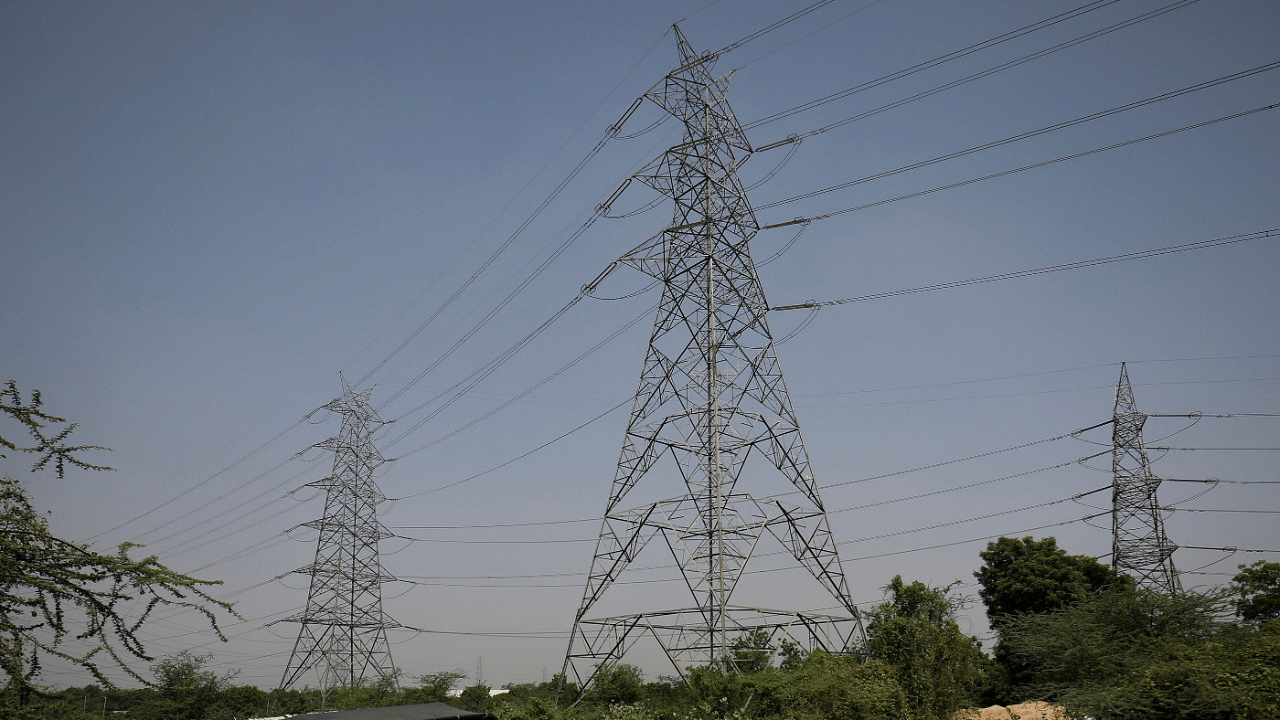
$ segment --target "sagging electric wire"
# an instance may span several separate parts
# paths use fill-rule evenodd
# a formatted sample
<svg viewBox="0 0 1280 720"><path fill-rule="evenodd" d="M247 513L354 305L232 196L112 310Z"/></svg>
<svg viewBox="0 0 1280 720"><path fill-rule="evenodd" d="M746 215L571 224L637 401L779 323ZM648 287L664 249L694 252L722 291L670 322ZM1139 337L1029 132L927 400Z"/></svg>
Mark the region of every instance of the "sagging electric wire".
<svg viewBox="0 0 1280 720"><path fill-rule="evenodd" d="M718 57L737 49L748 43L784 26L821 8L826 5L831 4L835 0L820 0L786 17L748 35L718 50L707 55L711 57Z"/></svg>
<svg viewBox="0 0 1280 720"><path fill-rule="evenodd" d="M770 123L908 76L1022 36L1057 24L1118 2L1120 0L1096 0L1071 10L937 57L803 104L744 124L743 129L750 129Z"/></svg>
<svg viewBox="0 0 1280 720"><path fill-rule="evenodd" d="M657 309L654 305L570 361L497 407L464 425L449 432L424 445L399 455L399 459L430 448L470 428L524 398L620 336ZM510 349L510 354L503 358L502 363L498 363L477 373L460 390L430 413L421 419L402 434L384 446L388 448L400 441L448 408L472 388L485 380L513 355L544 330L546 326L558 319L558 315L532 334ZM588 290L584 290L573 302L574 303L587 295ZM562 310L560 314L566 311L572 304Z"/></svg>
<svg viewBox="0 0 1280 720"><path fill-rule="evenodd" d="M629 175L603 202L596 206L589 219L554 250L543 262L496 306L492 309L440 357L421 372L409 383L400 388L393 397L383 402L382 407L405 392L451 355L511 302L597 220L608 212L611 205L624 192L631 182L633 175ZM617 263L611 265L592 282L585 285L578 295L535 330L502 354L454 385L400 416L400 420L419 411L481 374L488 376L547 328L598 285ZM471 382L465 389L446 403L451 405L477 383ZM419 421L412 429L420 428L424 421ZM396 438L396 443L405 437L407 433ZM440 414L438 409L430 417Z"/></svg>
<svg viewBox="0 0 1280 720"><path fill-rule="evenodd" d="M612 413L630 403L631 398L617 404L600 414L547 442L531 450L503 463L449 484L426 491L415 493L397 498L388 498L392 500L398 500L410 498L437 492L457 486L478 478L505 467L529 456L563 439Z"/></svg>
<svg viewBox="0 0 1280 720"><path fill-rule="evenodd" d="M978 183L1089 156L1188 131L1272 110L1280 107L1280 103L1277 103L1206 121L1097 148L970 179L843 209L806 218L802 217L789 221L764 225L760 229L770 229L808 222L827 219L841 215L881 206L899 201L916 198Z"/></svg>
<svg viewBox="0 0 1280 720"><path fill-rule="evenodd" d="M815 135L883 113L997 73L1072 47L1177 9L1193 4L1200 0L1180 0L1172 4L1074 39L945 84L894 102L798 135L801 139ZM780 143L765 147L772 148Z"/></svg>
<svg viewBox="0 0 1280 720"><path fill-rule="evenodd" d="M1111 490L1111 484L1097 489L1071 495L1063 498L968 518L844 541L836 544L845 545L915 533L956 525L969 523L1021 512L1048 507L1072 501L1096 493ZM430 538L416 538L396 533L396 537L417 542L450 544L507 545L533 545L595 543L598 537L582 538L567 538L543 540L461 540ZM389 527L388 531L395 531L398 527ZM761 557L769 556L776 553L765 553Z"/></svg>
<svg viewBox="0 0 1280 720"><path fill-rule="evenodd" d="M497 250L489 256L461 287L457 290L412 333L357 382L355 386L361 386L389 361L422 333L448 307L525 231L577 176L610 140L618 138L622 127L639 106L643 98L636 98L629 106L620 119L607 128L604 135L570 172L517 228ZM418 296L420 300L440 277L444 277L452 267L488 229L562 150L622 84L669 33L669 28L650 48L578 128L512 199L440 275Z"/></svg>
<svg viewBox="0 0 1280 720"><path fill-rule="evenodd" d="M780 311L839 305L961 287L1084 268L1107 264L1148 258L1188 251L1233 244L1280 236L1280 228L1265 230L1158 248L1093 259L1000 274L971 279L890 291L828 301L811 301L790 305L774 306L771 310Z"/></svg>
<svg viewBox="0 0 1280 720"><path fill-rule="evenodd" d="M1097 489L1075 494L1059 499L969 518L926 526L838 542L837 545L846 545L909 534L978 521L1015 513L1057 505L1096 493L1111 490L1111 484Z"/></svg>
<svg viewBox="0 0 1280 720"><path fill-rule="evenodd" d="M1125 112L1140 108L1267 72L1280 68L1280 60L1178 89L1011 136L849 181L758 206L754 209L759 211L857 186L909 171L963 157ZM794 152L803 135L796 135L791 153Z"/></svg>
<svg viewBox="0 0 1280 720"><path fill-rule="evenodd" d="M1072 466L1093 458L1109 453L1109 451L1053 465L966 484L888 500L880 501L828 511L828 514L832 514L865 509L949 493L1023 477Z"/></svg>
<svg viewBox="0 0 1280 720"><path fill-rule="evenodd" d="M139 514L89 538L90 541L95 540L106 534L119 529L167 506L185 496L185 492L190 492L210 482L233 469L253 455L275 442L308 420L315 411L301 418L285 429L212 475L202 480L182 494L173 497ZM272 471L288 462L288 459L274 467ZM159 526L163 528L174 521ZM160 528L154 528L148 533Z"/></svg>

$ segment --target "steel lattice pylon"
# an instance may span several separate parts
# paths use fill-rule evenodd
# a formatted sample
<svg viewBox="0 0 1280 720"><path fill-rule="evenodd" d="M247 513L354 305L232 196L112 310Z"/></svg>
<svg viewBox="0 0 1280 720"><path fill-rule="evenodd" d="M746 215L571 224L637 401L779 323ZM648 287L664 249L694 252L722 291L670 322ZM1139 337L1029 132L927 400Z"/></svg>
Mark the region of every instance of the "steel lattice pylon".
<svg viewBox="0 0 1280 720"><path fill-rule="evenodd" d="M1156 493L1162 480L1152 472L1142 432L1147 416L1137 410L1126 366L1123 362L1117 387L1113 421L1113 535L1112 568L1135 578L1139 586L1171 594L1181 591L1180 581L1171 556L1177 548L1165 535L1164 522Z"/></svg>
<svg viewBox="0 0 1280 720"><path fill-rule="evenodd" d="M367 678L395 680L395 671L385 630L400 626L382 612L381 584L395 579L381 570L378 541L391 535L378 521L375 507L385 499L373 479L373 472L385 461L372 443L373 433L385 423L369 405L370 390L358 392L343 378L344 394L322 408L342 415L339 435L313 446L334 453L333 475L306 486L325 489L326 497L324 517L304 524L320 532L314 564L294 571L311 577L306 610L283 620L302 624L280 687L288 689L312 670L323 694L335 687L352 686Z"/></svg>
<svg viewBox="0 0 1280 720"><path fill-rule="evenodd" d="M598 667L616 662L629 647L646 635L655 639L682 677L691 664L732 661L733 640L744 635L766 633L772 644L787 639L809 649L862 652L866 642L858 611L853 604L774 347L766 316L767 305L748 245L759 227L736 172L753 151L725 98L731 75L712 77L713 55L698 56L677 27L680 66L645 96L685 124L684 139L633 177L675 201L673 225L623 256L620 262L661 280L663 292L583 598L575 619L564 667L565 680L589 689ZM767 535L776 539L834 598L842 614L828 615L733 604L730 599L758 542ZM696 605L593 620L587 615L625 568L654 537L661 537L672 553ZM626 510L622 500L668 454L687 493ZM769 476L777 470L790 485L778 482L778 491L798 492L803 499L793 503L736 489L753 450Z"/></svg>

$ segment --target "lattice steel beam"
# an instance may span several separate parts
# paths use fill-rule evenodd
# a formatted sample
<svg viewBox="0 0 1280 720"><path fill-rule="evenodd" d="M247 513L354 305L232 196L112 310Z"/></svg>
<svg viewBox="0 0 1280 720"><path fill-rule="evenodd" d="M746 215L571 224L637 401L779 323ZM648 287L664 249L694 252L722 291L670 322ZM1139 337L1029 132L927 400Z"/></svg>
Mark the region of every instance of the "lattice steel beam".
<svg viewBox="0 0 1280 720"><path fill-rule="evenodd" d="M380 567L379 541L391 535L377 519L376 506L385 499L373 479L374 471L385 462L373 443L373 434L385 423L369 405L370 390L358 392L343 378L343 395L323 407L342 416L339 435L313 446L334 453L333 473L328 477L307 485L327 492L323 518L304 524L319 531L315 562L294 572L311 576L306 609L283 620L302 624L280 686L286 689L314 673L314 680L323 694L335 687L353 686L367 678L394 680L396 675L385 630L400 626L382 612L381 584L395 580Z"/></svg>
<svg viewBox="0 0 1280 720"><path fill-rule="evenodd" d="M624 255L619 261L662 282L663 291L583 597L563 667L566 680L589 688L599 667L615 662L641 636L654 638L682 676L689 664L731 660L734 640L754 631L810 649L860 653L866 645L862 624L850 594L776 353L766 314L768 308L748 243L759 227L737 172L753 151L725 97L731 76L712 77L713 56L699 56L676 26L680 65L645 97L684 123L684 139L633 176L674 201L672 226ZM780 544L848 614L836 616L736 605L730 600L755 549L767 537ZM695 603L690 607L599 619L587 616L634 558L657 536L668 546ZM628 510L621 504L642 479L668 461L688 493ZM781 476L778 492L800 491L795 504L736 490L752 455L761 459L766 475ZM753 484L761 473L747 472Z"/></svg>
<svg viewBox="0 0 1280 720"><path fill-rule="evenodd" d="M1112 569L1133 576L1140 586L1171 594L1181 591L1180 581L1171 556L1177 548L1165 535L1164 522L1157 496L1161 479L1152 472L1142 433L1147 416L1137 409L1126 366L1122 362L1121 375L1117 387L1113 420L1113 538Z"/></svg>

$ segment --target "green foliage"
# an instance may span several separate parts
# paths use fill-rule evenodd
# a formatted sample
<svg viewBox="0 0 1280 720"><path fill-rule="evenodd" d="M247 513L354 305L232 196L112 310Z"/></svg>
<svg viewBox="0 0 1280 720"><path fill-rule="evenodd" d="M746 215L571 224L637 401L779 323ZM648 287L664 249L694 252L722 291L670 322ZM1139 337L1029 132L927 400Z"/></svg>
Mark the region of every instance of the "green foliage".
<svg viewBox="0 0 1280 720"><path fill-rule="evenodd" d="M1117 575L1111 569L1088 556L1070 555L1058 547L1055 538L1049 537L1036 541L1029 536L1021 539L1002 537L991 543L980 554L984 564L975 574L980 586L979 594L986 606L988 616L997 630L1005 618L1020 614L1050 612L1086 600L1098 591L1113 584L1130 582L1127 577Z"/></svg>
<svg viewBox="0 0 1280 720"><path fill-rule="evenodd" d="M870 656L883 662L892 669L905 697L911 717L921 720L945 720L966 703L983 678L983 658L976 642L962 633L953 616L961 602L947 595L950 587L932 588L920 582L905 585L898 575L884 588L887 600L870 612L867 628Z"/></svg>
<svg viewBox="0 0 1280 720"><path fill-rule="evenodd" d="M808 654L795 668L752 676L749 680L755 691L752 704L756 717L792 720L907 720L911 717L907 700L898 682L896 669L878 660L865 661L853 656L834 656L821 651Z"/></svg>
<svg viewBox="0 0 1280 720"><path fill-rule="evenodd" d="M1222 619L1228 603L1224 593L1187 593L1171 596L1117 585L1090 599L1046 614L1011 617L1002 630L1007 650L1030 667L1035 681L1029 686L1037 697L1061 704L1074 711L1101 719L1150 720L1177 718L1183 720L1280 717L1280 623L1268 623L1257 629L1242 627Z"/></svg>
<svg viewBox="0 0 1280 720"><path fill-rule="evenodd" d="M402 688L400 701L396 704L415 704L435 702L449 702L451 693L459 681L466 677L466 673L456 670L435 673L418 676L418 687Z"/></svg>
<svg viewBox="0 0 1280 720"><path fill-rule="evenodd" d="M0 476L0 639L0 667L9 678L5 697L21 705L29 701L41 669L40 660L42 652L85 667L102 685L112 685L101 669L101 657L143 682L147 681L129 667L128 658L151 660L136 632L156 607L163 606L193 608L204 615L221 638L212 607L232 612L231 605L212 598L202 588L219 583L195 579L168 569L154 556L134 560L129 554L135 545L122 544L115 555L104 555L52 535L45 518L32 506L22 486L14 479ZM135 619L126 618L127 607L142 606ZM63 645L68 636L75 636L76 649Z"/></svg>
<svg viewBox="0 0 1280 720"><path fill-rule="evenodd" d="M599 667L596 672L594 684L584 699L590 704L608 707L617 704L633 704L642 700L643 673L637 666L626 664L615 664Z"/></svg>
<svg viewBox="0 0 1280 720"><path fill-rule="evenodd" d="M1237 597L1234 604L1238 615L1244 620L1252 622L1263 622L1280 619L1280 563L1259 561L1249 566L1239 565L1240 572L1232 579L1231 590Z"/></svg>
<svg viewBox="0 0 1280 720"><path fill-rule="evenodd" d="M456 703L449 703L461 709L477 712L488 712L495 706L491 694L491 688L485 685L477 684L464 689L456 699Z"/></svg>
<svg viewBox="0 0 1280 720"><path fill-rule="evenodd" d="M98 554L87 547L58 538L50 531L46 519L34 508L19 481L0 476L0 667L9 679L0 697L0 708L25 705L31 701L41 669L41 655L52 655L87 669L102 685L112 685L102 671L102 661L119 667L139 681L147 681L129 666L129 660L151 660L136 632L158 606L187 607L202 613L221 638L213 610L222 609L233 613L230 604L215 600L203 588L219 583L195 579L167 569L155 556L135 560L128 554L136 545L122 544L115 555ZM79 459L79 452L106 449L96 445L70 445L66 440L76 425L72 424L53 434L48 427L66 420L43 412L40 393L36 391L26 403L12 380L0 391L0 414L15 422L34 440L32 445L23 445L0 435L0 449L37 454L33 472L52 463L60 479L68 466L97 470L110 469ZM127 608L142 608L134 618L126 617Z"/></svg>
<svg viewBox="0 0 1280 720"><path fill-rule="evenodd" d="M737 637L730 645L731 651L722 661L726 671L731 671L741 674L748 674L764 671L770 667L774 653L769 632L762 629L756 629Z"/></svg>
<svg viewBox="0 0 1280 720"><path fill-rule="evenodd" d="M204 668L213 657L209 655L196 655L183 651L176 655L167 657L151 665L156 692L151 699L130 711L130 716L142 720L203 720L230 687L231 675L221 676Z"/></svg>
<svg viewBox="0 0 1280 720"><path fill-rule="evenodd" d="M354 683L329 689L324 698L322 704L325 709L343 710L403 704L399 687L400 670L393 675L375 678L361 678Z"/></svg>
<svg viewBox="0 0 1280 720"><path fill-rule="evenodd" d="M32 391L30 402L24 402L15 382L10 379L0 391L0 415L6 415L20 424L22 430L32 437L34 445L22 446L0 434L0 450L11 450L38 455L31 471L43 470L52 460L58 477L63 479L67 465L93 470L112 470L108 467L93 464L76 457L77 453L93 450L108 451L110 449L96 445L70 445L65 441L78 424L71 423L53 435L46 434L50 426L66 422L64 418L42 412L42 398L39 390ZM0 458L7 456L1 451Z"/></svg>
<svg viewBox="0 0 1280 720"><path fill-rule="evenodd" d="M506 693L492 697L494 704L490 711L501 720L559 720L575 712L556 706L556 696L561 687L562 675L556 674L550 681L542 683L510 684L504 686ZM577 697L576 686L569 682L562 693L562 705L568 707Z"/></svg>
<svg viewBox="0 0 1280 720"><path fill-rule="evenodd" d="M1038 541L1028 536L1020 539L1000 537L980 553L983 564L975 574L979 584L979 592L992 626L1000 638L995 647L994 657L998 668L990 668L982 694L985 703L1005 704L1030 698L1025 688L1033 680L1030 669L1024 663L1010 655L1003 641L1003 628L1007 621L1025 614L1039 614L1056 611L1087 600L1106 587L1117 586L1132 587L1132 579L1115 572L1088 556L1070 555L1058 547L1055 537L1048 537Z"/></svg>

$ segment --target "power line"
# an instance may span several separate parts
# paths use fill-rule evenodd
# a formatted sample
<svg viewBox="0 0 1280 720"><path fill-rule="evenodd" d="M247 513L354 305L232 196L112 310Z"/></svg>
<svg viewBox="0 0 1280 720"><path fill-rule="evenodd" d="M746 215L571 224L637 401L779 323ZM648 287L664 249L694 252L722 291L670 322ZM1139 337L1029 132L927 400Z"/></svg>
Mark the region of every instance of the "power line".
<svg viewBox="0 0 1280 720"><path fill-rule="evenodd" d="M1186 549L1215 550L1232 553L1236 552L1255 553L1280 553L1280 550L1272 549L1255 549L1241 548L1234 546L1213 547L1209 546L1179 545L1179 548Z"/></svg>
<svg viewBox="0 0 1280 720"><path fill-rule="evenodd" d="M621 127L644 99L637 97L619 121L610 126L605 135L556 188L490 257L407 339L387 357L365 375L359 383L364 382L416 337L464 292L479 275L484 272L545 209L581 171L609 140L617 136ZM381 408L395 400L434 369L506 306L602 215L607 201L593 215L505 298L447 351L407 384L382 403ZM822 0L735 42L710 56L702 58L703 62L740 46L806 15L833 0ZM418 406L413 413L425 406Z"/></svg>
<svg viewBox="0 0 1280 720"><path fill-rule="evenodd" d="M1177 507L1167 507L1163 509L1173 512L1221 513L1246 514L1280 514L1280 510L1250 509L1204 509Z"/></svg>
<svg viewBox="0 0 1280 720"><path fill-rule="evenodd" d="M1105 452L1067 462L985 480L904 497L881 501L829 511L831 513L838 513L864 509L929 497L991 484L1007 480L1020 478L1039 473L1071 466L1107 453Z"/></svg>
<svg viewBox="0 0 1280 720"><path fill-rule="evenodd" d="M1280 235L1280 228L1266 230L1129 253L1032 269L999 274L979 278L949 282L828 301L813 301L792 305L775 306L770 310L779 311L847 304L857 302L946 289L1019 278L1083 268L1106 264L1147 258L1187 251L1232 244L1273 237Z"/></svg>
<svg viewBox="0 0 1280 720"><path fill-rule="evenodd" d="M1280 68L1280 60L1249 69L1114 107L986 143L824 188L758 206L755 210L762 210L852 187L906 172L974 154L1017 142L1161 102Z"/></svg>
<svg viewBox="0 0 1280 720"><path fill-rule="evenodd" d="M781 111L745 124L743 129L752 129L882 85L1008 41L1115 3L1120 0L1099 0L1003 34L897 71L786 110Z"/></svg>
<svg viewBox="0 0 1280 720"><path fill-rule="evenodd" d="M904 535L979 521L1040 508L1048 507L1079 499L1086 496L1111 489L1110 485L1093 490L1075 494L1059 499L1034 504L1008 510L952 521L865 537L838 542L839 545L844 545Z"/></svg>
<svg viewBox="0 0 1280 720"><path fill-rule="evenodd" d="M813 12L818 9L835 1L833 0L820 0L786 17L748 35L712 53L702 56L699 60L718 57L739 48L744 45ZM673 75L687 68L683 66L669 74Z"/></svg>
<svg viewBox="0 0 1280 720"><path fill-rule="evenodd" d="M1164 451L1275 451L1280 450L1280 447L1180 447L1158 446L1152 446L1148 449Z"/></svg>
<svg viewBox="0 0 1280 720"><path fill-rule="evenodd" d="M210 482L233 469L253 455L280 439L309 419L312 414L308 414L246 454L231 463L216 473L202 480L181 494L175 496L115 526L90 537L91 541L123 527L165 507L183 497L188 493ZM267 472L271 472L287 463L292 457L280 463ZM175 521L170 521L147 532L153 532ZM262 477L265 472L256 477Z"/></svg>
<svg viewBox="0 0 1280 720"><path fill-rule="evenodd" d="M894 102L824 126L771 145L765 146L762 150L793 142L886 112L971 82L1072 47L1194 3L1200 0L1180 0L1169 5L1045 49L936 87Z"/></svg>
<svg viewBox="0 0 1280 720"><path fill-rule="evenodd" d="M498 465L449 484L425 491L404 496L400 498L390 498L394 500L405 499L433 493L460 485L483 476L507 466L527 457L563 439L614 412L629 403L630 398L614 406L555 438L529 451Z"/></svg>
<svg viewBox="0 0 1280 720"><path fill-rule="evenodd" d="M779 228L801 223L812 222L919 197L1007 176L1029 170L1036 169L1112 150L1243 117L1277 108L1280 104L1273 104L1230 115L1090 150L1072 154L995 173L890 198L843 209L807 218L798 218L791 220L762 226L761 229ZM809 307L807 304L797 307Z"/></svg>
<svg viewBox="0 0 1280 720"><path fill-rule="evenodd" d="M814 30L745 63L739 66L735 69L740 70L782 50L815 34L883 2L885 0L874 0Z"/></svg>
<svg viewBox="0 0 1280 720"><path fill-rule="evenodd" d="M1280 484L1280 480L1251 481L1229 480L1222 480L1217 478L1199 479L1165 478L1161 478L1163 482L1178 482L1195 483L1220 484L1254 485L1265 484Z"/></svg>
<svg viewBox="0 0 1280 720"><path fill-rule="evenodd" d="M1001 537L1014 536L1049 528L1063 526L1085 521L1110 514L1109 510L1104 512L1096 513L1069 520L1035 526L1014 531L1010 531L973 538L898 551L894 551L858 557L848 558L849 562L874 559L961 545Z"/></svg>
<svg viewBox="0 0 1280 720"><path fill-rule="evenodd" d="M1226 419L1240 417L1280 417L1280 413L1242 413L1220 414L1206 414L1197 412L1186 414L1148 414L1148 417L1167 418L1195 418ZM1224 381L1199 381L1202 382L1236 382L1231 380Z"/></svg>

